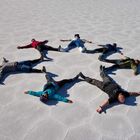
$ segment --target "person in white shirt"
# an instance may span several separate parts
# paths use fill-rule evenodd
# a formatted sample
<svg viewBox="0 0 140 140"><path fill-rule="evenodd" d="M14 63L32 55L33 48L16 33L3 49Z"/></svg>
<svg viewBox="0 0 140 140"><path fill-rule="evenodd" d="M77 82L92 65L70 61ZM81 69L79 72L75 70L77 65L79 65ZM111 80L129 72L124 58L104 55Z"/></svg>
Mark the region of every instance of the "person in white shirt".
<svg viewBox="0 0 140 140"><path fill-rule="evenodd" d="M61 52L68 52L73 49L77 47L78 47L79 51L83 53L94 53L94 50L87 50L84 44L87 43L92 43L92 41L89 41L85 39L81 39L79 34L75 34L74 37L73 41L72 39L66 40L61 40L59 41L65 42L66 41L70 41L70 43L65 47L67 48L61 48L63 47L59 46Z"/></svg>

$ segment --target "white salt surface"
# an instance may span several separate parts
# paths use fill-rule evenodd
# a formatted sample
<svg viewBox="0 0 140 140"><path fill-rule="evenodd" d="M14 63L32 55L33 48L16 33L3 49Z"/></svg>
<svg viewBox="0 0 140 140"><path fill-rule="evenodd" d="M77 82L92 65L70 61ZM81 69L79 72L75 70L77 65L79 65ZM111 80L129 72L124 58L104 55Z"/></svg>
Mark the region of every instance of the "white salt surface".
<svg viewBox="0 0 140 140"><path fill-rule="evenodd" d="M103 100L107 98L106 94L95 87L84 82L77 83L67 91L68 98L74 101L73 105L60 102L55 105L46 105L40 102L38 98L23 94L23 92L30 89L33 90L41 90L45 82L44 74L19 74L17 75L12 75L6 78L5 85L0 85L0 140L140 140L140 104L139 106L140 99L138 96L136 99L137 106L129 105L121 105L115 106L107 110L107 113L97 114L96 109ZM95 41L95 45L86 44L87 48L92 49L97 47L97 44L103 44L117 42L119 46L123 47L123 53L128 56L139 59L140 45L140 14L139 10L140 4L140 0L19 0L0 0L0 50L1 62L3 56L12 61L34 59L39 57L39 53L35 50L31 49L21 50L17 50L16 47L21 45L28 44L33 37L39 40L49 39L49 44L57 48L60 43L63 47L67 44L59 41L61 39L67 39L72 38L75 33L78 33L82 36L80 37ZM99 72L99 66L102 64L108 66L109 64L102 63L97 60L99 54L92 55L80 54L77 48L68 53L49 52L49 56L55 60L52 62L44 62L38 65L37 68L41 68L44 64L48 71L58 75L60 75L54 79L59 80L65 78L71 78L81 71L88 76L100 79ZM134 76L132 70L117 70L115 76L111 76L125 89L131 91L140 91L139 85L140 81L140 76ZM113 55L109 58L119 58L119 55Z"/></svg>

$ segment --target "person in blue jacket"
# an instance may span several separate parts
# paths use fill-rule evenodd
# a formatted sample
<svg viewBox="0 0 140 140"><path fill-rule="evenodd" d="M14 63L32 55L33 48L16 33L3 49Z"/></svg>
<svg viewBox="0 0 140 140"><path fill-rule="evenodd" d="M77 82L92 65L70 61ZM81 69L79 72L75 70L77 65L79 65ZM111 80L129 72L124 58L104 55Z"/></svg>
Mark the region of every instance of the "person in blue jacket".
<svg viewBox="0 0 140 140"><path fill-rule="evenodd" d="M48 101L49 100L53 100L60 101L68 103L73 103L72 101L66 98L61 96L58 94L57 93L58 89L59 91L61 87L62 88L65 84L73 82L78 79L79 75L78 75L72 79L65 79L60 81L56 81L51 77L47 74L45 67L44 66L44 71L46 74L45 76L47 80L47 82L44 86L43 90L41 91L26 91L23 93L28 94L35 96L40 97L40 101L44 102L44 103Z"/></svg>

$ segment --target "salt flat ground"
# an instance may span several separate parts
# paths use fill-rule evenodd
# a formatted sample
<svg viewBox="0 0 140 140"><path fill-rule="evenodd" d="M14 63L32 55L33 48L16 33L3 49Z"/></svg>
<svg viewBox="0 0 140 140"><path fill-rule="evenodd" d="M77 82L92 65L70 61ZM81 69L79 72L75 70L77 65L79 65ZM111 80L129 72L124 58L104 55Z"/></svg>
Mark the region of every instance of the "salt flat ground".
<svg viewBox="0 0 140 140"><path fill-rule="evenodd" d="M5 79L5 85L0 85L0 140L140 140L140 96L133 100L128 98L128 102L133 101L128 105L117 105L107 110L106 114L104 113L100 114L96 113L96 109L103 100L107 98L107 95L95 87L84 82L78 83L65 91L66 94L69 99L73 100L74 104L68 104L60 102L56 104L45 105L39 101L39 98L23 94L23 92L30 89L36 91L41 90L45 82L44 74L20 74L16 75L11 75ZM75 33L79 33L82 38L93 40L96 44L86 44L87 48L92 49L96 48L98 44L103 44L117 42L120 47L123 47L123 53L127 56L140 59L139 53L140 51L140 25L140 14L139 10L140 4L140 0L0 0L0 50L1 62L3 56L12 61L16 61L34 59L39 57L39 53L35 50L31 49L21 50L16 50L16 46L28 44L33 37L39 40L49 39L49 44L57 48L60 43L63 47L67 44L59 41L61 39L72 38ZM48 56L54 59L53 62L44 62L35 67L40 68L45 65L48 71L59 76L54 79L59 80L66 78L71 78L81 71L86 75L99 79L101 79L99 75L99 66L102 64L106 66L110 65L98 61L99 54L92 55L82 54L76 49L68 53L49 52ZM134 76L132 70L118 70L115 75L111 75L123 88L129 91L140 91L139 85L140 81L140 76ZM120 55L116 54L109 57L111 58L120 58Z"/></svg>

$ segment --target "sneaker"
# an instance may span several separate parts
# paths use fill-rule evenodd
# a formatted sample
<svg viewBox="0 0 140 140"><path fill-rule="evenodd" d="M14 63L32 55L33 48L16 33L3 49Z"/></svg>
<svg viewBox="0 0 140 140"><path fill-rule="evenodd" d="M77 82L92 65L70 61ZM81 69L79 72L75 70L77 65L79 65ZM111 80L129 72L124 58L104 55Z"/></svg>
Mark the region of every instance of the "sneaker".
<svg viewBox="0 0 140 140"><path fill-rule="evenodd" d="M59 45L59 48L58 48L60 52L68 52L70 50L65 50L65 49L60 46L62 45Z"/></svg>
<svg viewBox="0 0 140 140"><path fill-rule="evenodd" d="M59 45L58 49L61 53L62 48L61 45Z"/></svg>
<svg viewBox="0 0 140 140"><path fill-rule="evenodd" d="M77 80L78 79L80 75L79 74L77 75L73 78L73 80Z"/></svg>
<svg viewBox="0 0 140 140"><path fill-rule="evenodd" d="M42 67L42 72L46 73L47 72L45 66Z"/></svg>
<svg viewBox="0 0 140 140"><path fill-rule="evenodd" d="M79 74L79 76L84 79L85 79L85 77L81 71Z"/></svg>
<svg viewBox="0 0 140 140"><path fill-rule="evenodd" d="M40 60L43 61L44 61L44 58L41 54Z"/></svg>
<svg viewBox="0 0 140 140"><path fill-rule="evenodd" d="M105 70L105 66L100 65L100 72L101 72Z"/></svg>
<svg viewBox="0 0 140 140"><path fill-rule="evenodd" d="M8 62L8 59L7 61L5 57L3 57L3 61L6 62Z"/></svg>

